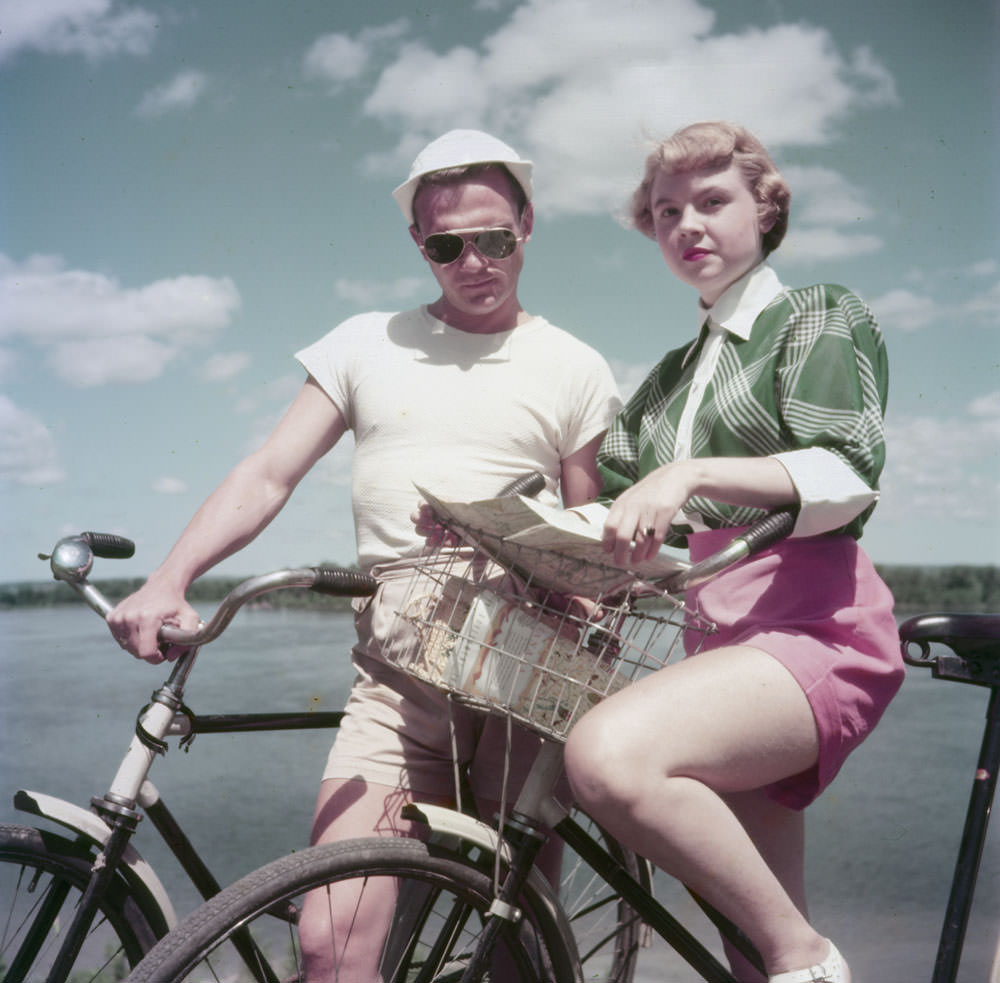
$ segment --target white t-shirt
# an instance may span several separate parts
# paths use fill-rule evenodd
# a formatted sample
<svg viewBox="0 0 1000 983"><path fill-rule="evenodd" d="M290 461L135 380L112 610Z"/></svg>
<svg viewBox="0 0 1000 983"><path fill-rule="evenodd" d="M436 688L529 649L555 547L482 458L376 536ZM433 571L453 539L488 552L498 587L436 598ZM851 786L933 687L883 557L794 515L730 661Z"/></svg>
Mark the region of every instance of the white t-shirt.
<svg viewBox="0 0 1000 983"><path fill-rule="evenodd" d="M608 364L594 349L537 316L507 332L479 335L446 326L422 308L400 313L374 312L352 317L295 356L340 410L355 437L352 495L359 561L364 569L419 552L423 544L410 518L419 498L415 484L449 500L474 500L493 497L505 484L534 470L547 478L540 501L556 505L561 462L607 428L621 404Z"/></svg>

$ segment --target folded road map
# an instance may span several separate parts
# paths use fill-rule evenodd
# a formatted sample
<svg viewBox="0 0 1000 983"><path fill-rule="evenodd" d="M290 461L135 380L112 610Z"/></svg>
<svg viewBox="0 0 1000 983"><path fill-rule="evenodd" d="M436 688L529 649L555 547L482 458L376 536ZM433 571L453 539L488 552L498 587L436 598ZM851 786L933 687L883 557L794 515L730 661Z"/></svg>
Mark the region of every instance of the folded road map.
<svg viewBox="0 0 1000 983"><path fill-rule="evenodd" d="M468 503L446 502L418 486L418 490L440 519L448 526L467 533L502 564L518 567L534 584L565 593L594 597L623 588L635 580L660 581L688 568L689 564L678 552L664 548L653 558L624 568L615 565L613 555L604 551L601 535L608 509L596 502L566 510L541 504L523 496L509 496Z"/></svg>

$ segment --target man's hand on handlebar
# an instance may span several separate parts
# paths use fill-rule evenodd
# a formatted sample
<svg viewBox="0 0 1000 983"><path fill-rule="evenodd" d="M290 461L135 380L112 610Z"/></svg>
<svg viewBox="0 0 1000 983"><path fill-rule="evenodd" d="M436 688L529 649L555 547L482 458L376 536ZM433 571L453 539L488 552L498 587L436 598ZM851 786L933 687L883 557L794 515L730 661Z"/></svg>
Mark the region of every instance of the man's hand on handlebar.
<svg viewBox="0 0 1000 983"><path fill-rule="evenodd" d="M196 611L177 592L158 587L153 581L149 581L142 588L119 603L108 615L107 623L112 634L121 647L137 658L155 664L174 660L185 650L179 647L162 645L157 636L162 626L169 625L189 630L197 629L201 621Z"/></svg>

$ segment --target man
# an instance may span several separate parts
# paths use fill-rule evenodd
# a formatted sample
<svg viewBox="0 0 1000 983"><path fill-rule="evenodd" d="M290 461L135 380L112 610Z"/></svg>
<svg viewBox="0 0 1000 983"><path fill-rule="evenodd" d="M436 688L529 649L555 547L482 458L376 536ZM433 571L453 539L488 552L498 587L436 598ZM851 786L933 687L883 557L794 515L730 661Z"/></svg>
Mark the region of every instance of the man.
<svg viewBox="0 0 1000 983"><path fill-rule="evenodd" d="M379 833L396 836L410 831L398 813L408 800L449 801L452 787L452 736L463 762L472 764L473 790L485 804L500 799L495 776L502 773L503 742L492 739L490 723L469 712L450 714L444 696L395 670L381 654L392 641L395 610L413 557L424 543L411 518L418 484L453 500L486 498L525 473L539 470L547 480L540 499L572 505L591 500L599 488L594 454L620 402L606 362L589 347L521 308L516 290L533 224L531 164L496 138L476 130L454 130L433 141L416 157L408 179L393 192L441 292L432 304L399 313L370 313L351 318L296 356L309 374L301 392L262 448L238 465L199 510L165 560L140 591L121 603L108 618L113 634L134 656L160 662L155 633L164 622L193 628L199 618L183 597L191 581L256 537L278 513L308 469L351 428L356 444L352 471L353 506L360 565L382 581L375 599L357 604L358 643L352 655L358 676L323 778L314 817L313 843ZM326 927L307 905L302 934L310 980L333 979ZM364 980L367 970L356 966L348 978Z"/></svg>

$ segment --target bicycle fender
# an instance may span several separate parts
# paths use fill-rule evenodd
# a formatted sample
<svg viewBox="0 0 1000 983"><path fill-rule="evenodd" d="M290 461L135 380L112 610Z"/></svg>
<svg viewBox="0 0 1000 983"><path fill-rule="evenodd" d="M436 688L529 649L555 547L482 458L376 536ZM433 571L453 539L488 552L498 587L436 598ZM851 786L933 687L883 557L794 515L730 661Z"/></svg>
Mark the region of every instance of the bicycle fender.
<svg viewBox="0 0 1000 983"><path fill-rule="evenodd" d="M100 850L104 848L110 836L111 830L97 815L73 803L46 794L21 789L14 794L14 807L20 811L49 820L71 830L88 841ZM179 921L166 890L154 870L130 843L125 849L122 859L127 868L124 875L128 881L138 882L159 909L167 930L172 929Z"/></svg>
<svg viewBox="0 0 1000 983"><path fill-rule="evenodd" d="M499 835L495 829L482 821L449 808L421 803L404 806L404 814L407 818L416 820L428 826L431 831L432 841L439 845L450 847L457 846L460 841L467 841L491 853L495 854L501 845ZM510 859L510 849L504 842L501 852L502 859L508 863Z"/></svg>
<svg viewBox="0 0 1000 983"><path fill-rule="evenodd" d="M462 842L469 843L494 855L500 850L501 858L509 863L510 855L509 846L501 841L497 830L482 821L445 807L421 803L405 806L403 814L424 824L430 829L430 843L455 850ZM547 915L557 927L565 944L574 957L574 965L579 967L580 963L575 937L566 915L551 884L536 867L530 871L527 881L527 886L543 905ZM583 978L580 974L576 983L583 983Z"/></svg>

